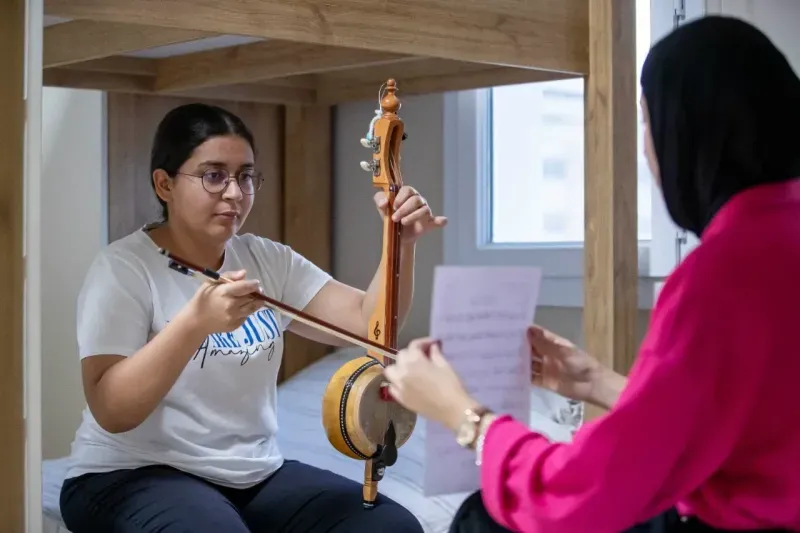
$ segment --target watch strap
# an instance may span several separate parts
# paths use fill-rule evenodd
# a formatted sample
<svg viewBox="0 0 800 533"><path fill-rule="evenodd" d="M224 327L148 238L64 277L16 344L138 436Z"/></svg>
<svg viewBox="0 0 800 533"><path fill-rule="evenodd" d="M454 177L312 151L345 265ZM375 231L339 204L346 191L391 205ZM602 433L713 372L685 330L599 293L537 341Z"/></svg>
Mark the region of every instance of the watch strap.
<svg viewBox="0 0 800 533"><path fill-rule="evenodd" d="M467 444L467 448L475 450L481 435L481 431L483 424L484 417L488 414L492 412L489 408L482 406L468 409L465 412L465 423L468 423L471 418L475 428L475 436L471 442Z"/></svg>

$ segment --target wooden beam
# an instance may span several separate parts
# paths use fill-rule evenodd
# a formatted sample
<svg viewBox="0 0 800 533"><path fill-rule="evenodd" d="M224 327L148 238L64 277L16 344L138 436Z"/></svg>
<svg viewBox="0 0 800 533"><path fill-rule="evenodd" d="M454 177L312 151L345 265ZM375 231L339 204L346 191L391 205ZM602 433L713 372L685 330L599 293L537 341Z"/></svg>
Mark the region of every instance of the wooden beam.
<svg viewBox="0 0 800 533"><path fill-rule="evenodd" d="M162 60L120 56L116 56L47 69L44 74L45 85L135 93L184 95L217 98L224 92L221 97L226 100L232 100L239 95L247 101L266 103L301 104L321 103L332 105L343 102L376 98L376 90L387 78L396 78L403 94L423 94L570 78L572 75L557 72L494 66L485 64L436 59L403 58L390 63L317 74L305 74L271 79L253 84L239 84L240 89L232 91L228 85L236 78L232 76L202 77L210 80L208 85L200 88L180 90L156 90L156 71ZM248 87L243 93L241 87Z"/></svg>
<svg viewBox="0 0 800 533"><path fill-rule="evenodd" d="M574 76L558 72L495 66L484 64L438 59L420 59L397 64L318 75L318 98L320 102L334 104L347 101L377 99L377 89L387 78L395 78L402 94L423 94L459 90L465 90L512 84L555 80L568 78Z"/></svg>
<svg viewBox="0 0 800 533"><path fill-rule="evenodd" d="M160 60L156 59L124 56L113 56L105 58L70 64L59 68L59 70L72 70L86 72L96 72L112 74L122 74L155 78L157 73L157 66ZM265 85L273 87L289 87L305 89L316 89L317 81L315 74L270 79ZM222 84L223 86L232 84L230 79L217 79L216 85Z"/></svg>
<svg viewBox="0 0 800 533"><path fill-rule="evenodd" d="M188 0L46 0L47 14L68 17L156 25L179 29L210 31L316 44L352 47L386 52L586 74L589 69L587 31L589 2L585 0L503 0L481 1L445 0L408 0L392 4L359 0L305 0L217 0L213 2L197 2Z"/></svg>
<svg viewBox="0 0 800 533"><path fill-rule="evenodd" d="M370 66L408 60L409 56L367 50L317 45L283 41L266 41L166 58L158 61L156 90L167 92L200 88L216 85L222 80L228 83L245 83L319 72Z"/></svg>
<svg viewBox="0 0 800 533"><path fill-rule="evenodd" d="M68 70L114 74L118 74L155 77L156 73L156 59L122 56L112 56L103 58L69 64L58 68L61 70Z"/></svg>
<svg viewBox="0 0 800 533"><path fill-rule="evenodd" d="M57 67L99 58L215 36L215 33L191 30L171 29L155 26L85 20L75 20L44 28L43 68Z"/></svg>
<svg viewBox="0 0 800 533"><path fill-rule="evenodd" d="M61 68L50 68L43 72L43 86L107 91L112 92L123 92L141 94L151 93L153 78L137 75L110 73L91 71L83 72L71 69Z"/></svg>
<svg viewBox="0 0 800 533"><path fill-rule="evenodd" d="M272 86L263 84L241 84L174 92L168 95L192 98L274 104L307 104L316 102L316 94L314 90L285 84ZM44 86L99 90L113 92L156 95L161 93L154 90L154 77L136 75L54 68L43 71L43 82Z"/></svg>
<svg viewBox="0 0 800 533"><path fill-rule="evenodd" d="M332 211L332 163L332 109L328 106L287 106L285 113L283 204L284 221L283 226L283 242L324 270L330 272L332 265ZM328 352L327 347L287 332L285 353L289 355L282 362L280 379L285 380L322 357Z"/></svg>
<svg viewBox="0 0 800 533"><path fill-rule="evenodd" d="M637 196L637 136L635 40L635 0L593 0L589 3L590 23L590 50L591 68L586 85L585 230L585 263L583 324L586 349L619 372L626 373L635 357L637 348L636 332L638 275ZM598 411L592 410L587 416L595 416Z"/></svg>
<svg viewBox="0 0 800 533"><path fill-rule="evenodd" d="M181 95L187 97L246 102L256 103L294 105L316 103L316 92L312 89L304 89L288 86L257 84L239 84L222 87L203 88L171 94Z"/></svg>
<svg viewBox="0 0 800 533"><path fill-rule="evenodd" d="M25 422L23 416L24 375L23 370L24 346L23 294L24 280L23 242L24 236L23 202L25 143L25 108L24 91L26 2L22 0L6 0L0 3L0 79L0 125L0 250L0 295L0 337L4 341L0 356L0 472L0 525L3 531L20 532L25 531Z"/></svg>

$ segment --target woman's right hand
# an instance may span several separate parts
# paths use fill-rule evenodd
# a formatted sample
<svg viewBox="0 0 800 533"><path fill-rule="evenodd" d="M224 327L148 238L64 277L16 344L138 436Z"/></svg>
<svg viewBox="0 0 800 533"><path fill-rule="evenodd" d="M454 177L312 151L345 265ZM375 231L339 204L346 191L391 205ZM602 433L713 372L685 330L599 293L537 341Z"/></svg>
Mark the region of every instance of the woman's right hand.
<svg viewBox="0 0 800 533"><path fill-rule="evenodd" d="M532 380L534 384L553 391L568 398L594 404L604 408L610 408L616 401L626 381L624 377L605 367L595 358L562 337L537 325L533 325L528 328L527 337L531 349L532 361Z"/></svg>
<svg viewBox="0 0 800 533"><path fill-rule="evenodd" d="M263 302L252 297L252 292L261 292L260 281L253 279L245 279L246 271L242 271L221 273L222 276L233 281L229 283L216 283L206 282L198 289L189 304L193 318L197 322L200 329L207 334L227 332L233 331L240 327L250 315L254 313L264 306Z"/></svg>

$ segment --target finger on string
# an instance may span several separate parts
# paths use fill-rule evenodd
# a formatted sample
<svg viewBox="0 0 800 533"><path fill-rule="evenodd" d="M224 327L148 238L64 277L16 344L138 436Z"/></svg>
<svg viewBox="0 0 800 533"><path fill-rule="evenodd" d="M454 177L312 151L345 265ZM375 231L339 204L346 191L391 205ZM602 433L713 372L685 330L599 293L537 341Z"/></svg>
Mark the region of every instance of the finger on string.
<svg viewBox="0 0 800 533"><path fill-rule="evenodd" d="M389 215L389 208L388 201L384 193L381 191L374 196L374 200L379 214L382 218Z"/></svg>
<svg viewBox="0 0 800 533"><path fill-rule="evenodd" d="M386 208L388 204L388 199L386 193L383 191L379 191L374 194L373 198L377 206L382 209Z"/></svg>
<svg viewBox="0 0 800 533"><path fill-rule="evenodd" d="M427 208L427 203L423 197L416 195L401 203L396 201L394 205L395 209L393 216L393 220L398 221L408 216L417 211L422 210Z"/></svg>
<svg viewBox="0 0 800 533"><path fill-rule="evenodd" d="M409 225L416 222L421 222L425 223L431 221L431 216L430 209L426 206L421 208L402 218L401 224L405 225Z"/></svg>
<svg viewBox="0 0 800 533"><path fill-rule="evenodd" d="M394 207L397 209L409 199L415 196L419 196L419 194L413 187L409 186L403 186L397 193L394 203Z"/></svg>

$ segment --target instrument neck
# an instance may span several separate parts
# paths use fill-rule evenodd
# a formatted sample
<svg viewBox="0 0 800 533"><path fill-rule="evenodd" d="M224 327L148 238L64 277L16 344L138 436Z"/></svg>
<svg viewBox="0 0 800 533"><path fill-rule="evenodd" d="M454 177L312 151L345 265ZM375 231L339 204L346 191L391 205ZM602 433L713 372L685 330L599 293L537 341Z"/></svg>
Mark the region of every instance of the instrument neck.
<svg viewBox="0 0 800 533"><path fill-rule="evenodd" d="M400 256L402 224L392 220L393 208L397 190L396 186L390 186L387 192L387 212L384 218L382 253L380 266L381 276L381 283L378 300L370 322L369 334L370 339L389 348L397 348L397 340L399 317L399 298ZM395 362L379 355L377 357L385 366Z"/></svg>

